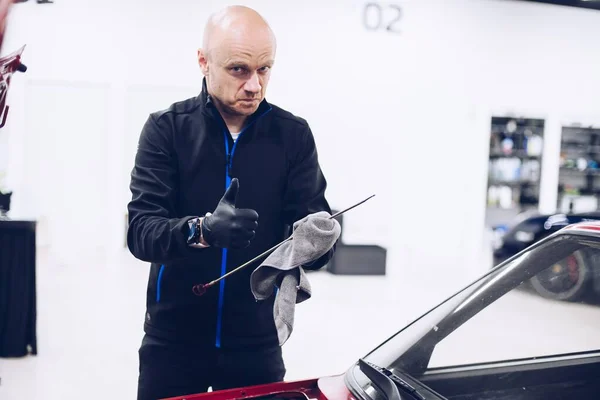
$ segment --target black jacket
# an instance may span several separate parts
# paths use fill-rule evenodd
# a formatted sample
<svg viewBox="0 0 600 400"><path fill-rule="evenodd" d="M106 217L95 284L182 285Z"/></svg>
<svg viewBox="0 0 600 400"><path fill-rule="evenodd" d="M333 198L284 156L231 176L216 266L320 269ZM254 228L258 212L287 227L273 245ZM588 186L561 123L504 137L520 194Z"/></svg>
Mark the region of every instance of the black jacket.
<svg viewBox="0 0 600 400"><path fill-rule="evenodd" d="M273 316L273 299L256 302L250 290L250 274L262 260L232 275L211 288L202 296L196 296L191 289L194 285L210 282L268 249L285 238L286 230L296 221L311 213L324 210L331 213L325 194L327 184L320 167L314 137L306 121L264 100L235 143L206 91L206 83L198 97L172 104L168 109L150 114L141 132L130 185L133 200L128 204L129 222L127 238L129 249L135 257L151 263L147 292L147 308L144 327L147 333L192 344L232 348L249 346L278 345ZM188 220L214 210L233 177L240 179L237 207L255 209L260 216L255 238L249 247L241 250L230 250L214 248L197 249L187 246ZM336 246L306 269L319 269L329 261Z"/></svg>

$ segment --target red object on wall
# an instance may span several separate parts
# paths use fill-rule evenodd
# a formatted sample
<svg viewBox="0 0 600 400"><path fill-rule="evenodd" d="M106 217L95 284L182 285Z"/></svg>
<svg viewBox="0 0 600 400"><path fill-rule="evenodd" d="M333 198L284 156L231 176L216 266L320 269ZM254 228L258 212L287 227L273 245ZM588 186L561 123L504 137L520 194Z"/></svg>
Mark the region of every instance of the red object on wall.
<svg viewBox="0 0 600 400"><path fill-rule="evenodd" d="M25 72L27 68L24 64L21 63L21 56L26 46L22 46L20 49L4 57L0 58L0 124L0 128L5 126L8 114L9 108L6 104L6 100L12 77L15 72Z"/></svg>

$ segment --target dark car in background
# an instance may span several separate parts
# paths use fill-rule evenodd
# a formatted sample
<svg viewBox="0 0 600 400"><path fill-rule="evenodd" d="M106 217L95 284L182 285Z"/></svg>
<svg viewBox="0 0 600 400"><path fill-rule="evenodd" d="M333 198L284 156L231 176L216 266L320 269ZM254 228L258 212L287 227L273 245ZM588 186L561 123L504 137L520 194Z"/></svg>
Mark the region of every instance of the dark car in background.
<svg viewBox="0 0 600 400"><path fill-rule="evenodd" d="M583 251L559 261L544 272L536 275L529 282L532 289L542 296L558 300L570 301L585 298L600 297L600 264L592 259L593 255ZM600 220L600 211L593 212L566 214L562 213L550 214L529 213L518 216L510 226L494 226L493 265L498 265L521 251L569 225L582 222Z"/></svg>

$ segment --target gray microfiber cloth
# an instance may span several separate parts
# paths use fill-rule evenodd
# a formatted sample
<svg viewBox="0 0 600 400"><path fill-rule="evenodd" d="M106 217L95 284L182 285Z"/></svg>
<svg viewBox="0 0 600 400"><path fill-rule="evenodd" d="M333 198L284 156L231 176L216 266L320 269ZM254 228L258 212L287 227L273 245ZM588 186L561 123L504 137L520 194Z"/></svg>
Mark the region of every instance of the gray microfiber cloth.
<svg viewBox="0 0 600 400"><path fill-rule="evenodd" d="M295 304L303 302L311 297L311 289L310 284L302 267L316 260L328 252L338 239L341 233L341 227L338 220L328 218L332 215L323 211L311 214L293 224L292 238L273 251L253 272L250 279L251 289L256 300L263 300L271 296L277 287L274 309L274 318L278 334L280 346L284 344L290 336L293 329Z"/></svg>

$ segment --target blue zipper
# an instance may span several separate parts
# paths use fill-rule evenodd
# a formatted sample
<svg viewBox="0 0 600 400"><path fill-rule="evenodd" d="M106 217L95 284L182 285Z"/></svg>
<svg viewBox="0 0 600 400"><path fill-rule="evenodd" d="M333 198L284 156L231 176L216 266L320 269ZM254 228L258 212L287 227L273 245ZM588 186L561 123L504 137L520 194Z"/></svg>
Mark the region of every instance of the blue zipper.
<svg viewBox="0 0 600 400"><path fill-rule="evenodd" d="M227 127L223 130L226 154L227 159L225 173L225 191L229 188L231 181L230 172L234 153L239 139L247 128L248 128L256 121L272 110L271 106L266 111L255 119L243 129L240 132L233 145L230 153L229 149L228 132ZM217 325L216 330L216 347L220 349L221 345L222 313L224 298L225 280L221 280L220 284L218 304ZM227 248L222 248L221 277L227 272Z"/></svg>
<svg viewBox="0 0 600 400"><path fill-rule="evenodd" d="M162 277L164 269L164 265L161 265L161 267L158 274L157 283L156 302L160 302L161 290L161 285Z"/></svg>

